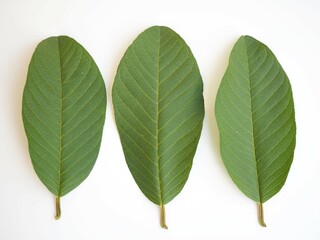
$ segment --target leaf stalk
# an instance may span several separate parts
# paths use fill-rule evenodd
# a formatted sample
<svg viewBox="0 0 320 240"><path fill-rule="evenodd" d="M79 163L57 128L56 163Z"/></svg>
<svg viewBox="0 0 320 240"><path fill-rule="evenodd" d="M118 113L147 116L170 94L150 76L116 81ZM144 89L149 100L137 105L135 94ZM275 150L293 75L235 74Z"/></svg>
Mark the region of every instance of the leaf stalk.
<svg viewBox="0 0 320 240"><path fill-rule="evenodd" d="M56 197L56 214L55 219L58 220L60 219L61 215L61 211L60 200L60 196Z"/></svg>
<svg viewBox="0 0 320 240"><path fill-rule="evenodd" d="M165 207L164 205L160 205L160 224L162 228L167 229L168 229L167 225L166 224L166 218Z"/></svg>
<svg viewBox="0 0 320 240"><path fill-rule="evenodd" d="M259 223L262 227L266 227L266 225L264 221L263 205L262 203L258 203L258 219Z"/></svg>

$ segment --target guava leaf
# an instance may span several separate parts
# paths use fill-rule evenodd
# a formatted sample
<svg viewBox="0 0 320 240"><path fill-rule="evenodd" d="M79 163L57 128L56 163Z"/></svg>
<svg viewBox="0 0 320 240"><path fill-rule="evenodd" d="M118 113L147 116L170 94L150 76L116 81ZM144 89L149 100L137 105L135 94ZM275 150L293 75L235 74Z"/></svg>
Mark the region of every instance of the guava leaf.
<svg viewBox="0 0 320 240"><path fill-rule="evenodd" d="M88 176L94 165L99 151L105 117L106 105L106 94L104 82L97 66L92 58L86 50L72 38L65 36L47 38L38 45L33 55L29 66L27 79L23 95L22 113L25 130L28 140L30 154L35 171L42 182L57 198L57 220L60 216L60 197L65 195L75 188Z"/></svg>
<svg viewBox="0 0 320 240"><path fill-rule="evenodd" d="M116 122L127 164L138 186L148 199L161 207L161 227L166 228L164 216L164 205L171 201L182 189L188 179L201 131L204 114L203 91L203 82L196 61L189 47L179 35L169 28L161 26L154 26L142 32L128 48L119 65L113 86L112 95Z"/></svg>
<svg viewBox="0 0 320 240"><path fill-rule="evenodd" d="M247 197L258 203L259 209L259 221L261 225L265 226L263 219L262 204L272 197L281 189L285 182L293 159L296 139L296 130L294 106L291 87L288 77L273 53L266 45L249 36L242 36L235 45L231 53L228 67L223 78L216 97L215 112L220 134L220 146L222 159L229 174L236 185Z"/></svg>

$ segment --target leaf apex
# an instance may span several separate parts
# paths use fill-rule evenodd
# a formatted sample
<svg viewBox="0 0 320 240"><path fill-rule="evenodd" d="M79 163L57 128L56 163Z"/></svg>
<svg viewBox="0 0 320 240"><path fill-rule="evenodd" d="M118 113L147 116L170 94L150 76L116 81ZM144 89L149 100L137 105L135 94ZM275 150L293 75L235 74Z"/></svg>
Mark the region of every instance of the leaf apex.
<svg viewBox="0 0 320 240"><path fill-rule="evenodd" d="M258 40L253 37L249 35L242 35L239 39L240 41L240 39L246 42L251 42L249 41L253 42L251 41L257 42Z"/></svg>

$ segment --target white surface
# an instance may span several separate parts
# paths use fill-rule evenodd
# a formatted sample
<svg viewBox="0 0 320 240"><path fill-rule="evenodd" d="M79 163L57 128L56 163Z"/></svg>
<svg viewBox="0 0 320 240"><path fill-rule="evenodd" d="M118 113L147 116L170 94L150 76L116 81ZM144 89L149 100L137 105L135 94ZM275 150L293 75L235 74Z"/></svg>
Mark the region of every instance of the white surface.
<svg viewBox="0 0 320 240"><path fill-rule="evenodd" d="M134 239L141 240L160 239L181 240L244 239L248 240L279 239L294 239L315 240L320 239L320 173L319 135L320 109L319 57L320 53L320 4L319 0L299 1L289 1L271 0L267 1L211 0L184 1L164 0L160 1L142 0L115 1L99 0L57 0L53 1L35 0L0 0L0 79L1 83L0 92L0 240L7 240L71 240ZM159 225L159 209L147 200L137 187L126 165L113 117L111 99L111 89L117 66L125 50L137 35L146 28L153 25L166 25L178 32L190 46L197 60L203 77L206 112L202 134L189 179L182 192L166 207L169 230L162 230ZM54 221L54 198L41 183L34 172L28 153L21 115L21 97L31 56L38 42L50 36L63 34L73 37L87 49L96 61L106 82L108 97L106 122L101 150L95 166L89 177L78 188L62 198L62 219ZM241 193L231 181L224 168L219 154L218 135L213 109L216 92L226 67L231 48L239 36L244 34L251 35L268 45L276 55L289 76L294 93L297 127L297 143L294 160L287 182L281 191L264 205L267 228L261 228L256 221L256 205Z"/></svg>

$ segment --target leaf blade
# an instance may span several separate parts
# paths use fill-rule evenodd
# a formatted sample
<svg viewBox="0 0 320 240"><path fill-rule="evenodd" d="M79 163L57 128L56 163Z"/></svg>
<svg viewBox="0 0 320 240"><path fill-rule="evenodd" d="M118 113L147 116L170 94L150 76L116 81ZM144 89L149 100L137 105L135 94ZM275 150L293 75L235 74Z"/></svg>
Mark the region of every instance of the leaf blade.
<svg viewBox="0 0 320 240"><path fill-rule="evenodd" d="M257 203L264 203L278 192L284 184L292 162L295 145L295 138L296 130L292 92L289 79L271 50L264 44L249 36L242 36L235 45L230 55L229 64L218 91L216 101L215 112L220 134L220 149L222 158L229 174L234 182L245 195Z"/></svg>
<svg viewBox="0 0 320 240"><path fill-rule="evenodd" d="M188 177L191 167L193 158L200 135L204 115L201 77L195 60L189 48L180 36L170 29L165 27L154 26L141 33L127 50L119 65L112 91L112 95L116 121L127 164L136 182L141 190L148 199L156 204L161 206L171 201L182 189ZM187 151L181 151L188 146L192 149Z"/></svg>
<svg viewBox="0 0 320 240"><path fill-rule="evenodd" d="M29 66L27 79L23 95L23 104L22 115L29 146L29 151L35 171L45 186L58 198L67 194L79 185L89 174L96 160L100 145L105 115L106 100L104 83L98 68L89 54L82 46L73 39L65 36L47 38L38 45L33 55Z"/></svg>

